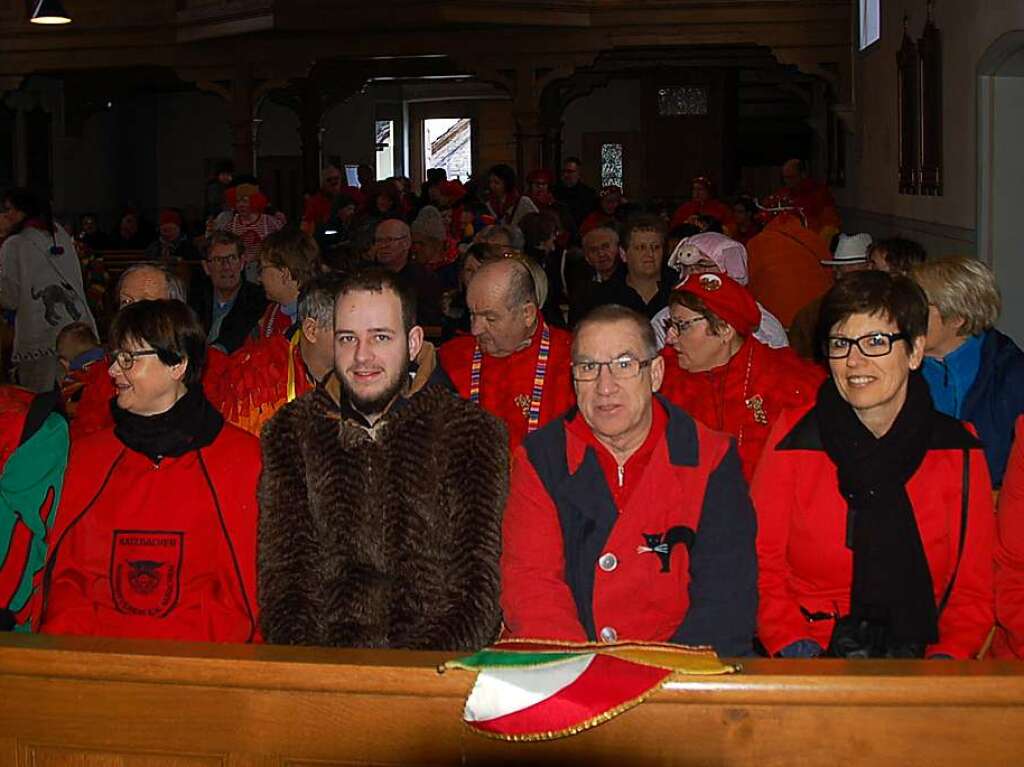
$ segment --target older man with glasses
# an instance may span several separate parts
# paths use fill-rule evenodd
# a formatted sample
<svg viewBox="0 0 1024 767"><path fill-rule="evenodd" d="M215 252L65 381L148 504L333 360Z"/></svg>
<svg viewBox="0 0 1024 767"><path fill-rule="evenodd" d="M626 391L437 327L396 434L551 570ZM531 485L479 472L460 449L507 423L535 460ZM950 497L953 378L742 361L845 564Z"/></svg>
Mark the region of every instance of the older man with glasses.
<svg viewBox="0 0 1024 767"><path fill-rule="evenodd" d="M410 258L412 239L410 226L402 218L384 218L374 229L374 243L370 254L372 259L388 271L397 275L398 279L411 287L416 292L417 306L417 319L420 325L425 327L429 335L438 335L442 317L440 308L443 287L437 275Z"/></svg>
<svg viewBox="0 0 1024 767"><path fill-rule="evenodd" d="M664 361L657 353L652 329L646 317L624 307L608 304L595 310L576 327L571 366L579 408L528 437L514 455L509 500L503 523L502 602L506 626L513 636L583 641L650 641L712 646L722 655L739 656L752 652L756 605L755 517L732 439L707 428L656 394L664 376Z"/></svg>
<svg viewBox="0 0 1024 767"><path fill-rule="evenodd" d="M230 232L216 231L211 235L207 252L203 264L204 279L194 280L189 302L207 333L208 341L217 348L229 354L240 348L255 329L267 305L267 299L262 287L242 279L244 245L239 237Z"/></svg>

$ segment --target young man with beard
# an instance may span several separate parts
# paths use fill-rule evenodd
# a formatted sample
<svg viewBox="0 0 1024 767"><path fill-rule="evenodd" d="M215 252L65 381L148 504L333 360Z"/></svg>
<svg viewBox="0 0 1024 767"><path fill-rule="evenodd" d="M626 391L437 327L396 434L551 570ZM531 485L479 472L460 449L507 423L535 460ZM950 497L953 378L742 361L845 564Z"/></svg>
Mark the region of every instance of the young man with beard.
<svg viewBox="0 0 1024 767"><path fill-rule="evenodd" d="M352 272L341 283L334 309L334 379L286 405L265 427L262 437L264 469L261 479L258 569L261 626L267 641L282 644L451 650L476 649L494 640L500 625L498 566L501 518L507 494L508 456L505 431L500 421L430 380L435 366L433 347L423 341L423 329L415 324L415 299L411 289L392 272L376 268Z"/></svg>

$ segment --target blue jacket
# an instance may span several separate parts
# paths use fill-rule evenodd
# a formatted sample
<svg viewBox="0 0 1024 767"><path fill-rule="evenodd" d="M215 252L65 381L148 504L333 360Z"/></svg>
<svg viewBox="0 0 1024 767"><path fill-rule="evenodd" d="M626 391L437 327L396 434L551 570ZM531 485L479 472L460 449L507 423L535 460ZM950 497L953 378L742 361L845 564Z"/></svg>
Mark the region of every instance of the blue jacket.
<svg viewBox="0 0 1024 767"><path fill-rule="evenodd" d="M1014 424L1018 415L1024 412L1024 353L1009 337L992 328L984 334L978 374L965 399L960 417L975 426L984 445L994 488L998 489L1001 485L1014 435Z"/></svg>

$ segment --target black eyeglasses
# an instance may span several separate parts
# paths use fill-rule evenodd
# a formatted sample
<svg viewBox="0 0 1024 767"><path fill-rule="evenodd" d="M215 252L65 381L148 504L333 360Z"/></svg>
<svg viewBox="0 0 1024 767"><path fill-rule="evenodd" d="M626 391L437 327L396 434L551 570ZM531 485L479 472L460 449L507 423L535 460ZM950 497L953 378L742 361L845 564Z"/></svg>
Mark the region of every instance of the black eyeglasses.
<svg viewBox="0 0 1024 767"><path fill-rule="evenodd" d="M638 360L631 357L621 357L614 360L604 362L588 361L573 363L571 367L573 378L577 381L589 382L599 379L601 367L607 367L612 378L619 380L631 379L637 377L642 369L650 365L654 358L643 360Z"/></svg>
<svg viewBox="0 0 1024 767"><path fill-rule="evenodd" d="M158 351L153 349L138 351L116 350L111 352L111 356L121 369L126 372L133 367L137 357L158 355Z"/></svg>
<svg viewBox="0 0 1024 767"><path fill-rule="evenodd" d="M231 254L226 256L208 257L207 261L211 264L218 266L224 266L236 264L240 261L240 256L237 254Z"/></svg>
<svg viewBox="0 0 1024 767"><path fill-rule="evenodd" d="M908 336L903 333L884 333L878 332L868 334L855 338L851 338L840 336L829 336L825 343L824 349L826 356L830 359L846 359L855 345L865 357L880 357L888 355L892 350L894 341L905 340L909 342Z"/></svg>
<svg viewBox="0 0 1024 767"><path fill-rule="evenodd" d="M680 336L687 332L689 328L698 323L708 319L703 316L699 316L688 320L678 320L671 318L664 319L664 328L666 333L670 330L674 330Z"/></svg>

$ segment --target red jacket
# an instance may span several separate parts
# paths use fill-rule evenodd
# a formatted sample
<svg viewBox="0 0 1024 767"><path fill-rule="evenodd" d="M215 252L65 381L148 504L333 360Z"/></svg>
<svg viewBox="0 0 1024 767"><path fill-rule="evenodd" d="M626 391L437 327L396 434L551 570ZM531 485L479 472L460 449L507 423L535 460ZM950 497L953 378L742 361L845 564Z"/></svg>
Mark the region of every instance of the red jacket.
<svg viewBox="0 0 1024 767"><path fill-rule="evenodd" d="M654 418L648 439L620 470L614 458L594 436L581 415L559 420L530 436L514 454L508 503L503 522L501 601L507 629L513 636L584 641L644 640L713 645L722 655L742 655L751 652L756 602L755 520L736 454L726 436L707 429L662 398L654 402Z"/></svg>
<svg viewBox="0 0 1024 767"><path fill-rule="evenodd" d="M108 355L89 366L84 377L81 396L71 422L70 431L73 442L99 431L113 427L113 420L110 409L110 400L117 396L109 371L112 361ZM219 350L209 346L207 353L202 379L204 386L217 381L229 356Z"/></svg>
<svg viewBox="0 0 1024 767"><path fill-rule="evenodd" d="M809 408L785 412L775 425L754 476L751 492L758 517L757 541L759 577L758 637L772 655L798 639L810 639L827 648L833 625L833 620L808 621L800 611L801 606L811 613L848 613L853 554L845 545L847 506L839 491L836 467L822 448L817 422ZM933 438L933 445L907 487L934 583L936 603L940 601L953 573L960 541L963 459L965 449L970 453L968 520L963 554L952 593L939 621L939 643L928 647L925 655L946 654L959 659L971 658L980 648L993 623L993 549L995 524L989 475L981 445L965 428Z"/></svg>
<svg viewBox="0 0 1024 767"><path fill-rule="evenodd" d="M1015 425L1016 436L1007 465L1004 481L999 496L997 521L998 539L996 550L995 595L995 609L998 626L992 649L992 657L1024 659L1024 416L1019 416Z"/></svg>
<svg viewBox="0 0 1024 767"><path fill-rule="evenodd" d="M502 358L484 355L481 368L480 405L484 410L502 419L508 427L511 451L526 437L528 422L528 409L533 388L541 334L541 326L539 322L531 346ZM571 335L563 330L549 326L551 346L541 403L540 427L562 415L576 403L571 374ZM472 335L460 335L442 345L439 350L440 365L453 383L460 397L469 400L472 362L476 341Z"/></svg>
<svg viewBox="0 0 1024 767"><path fill-rule="evenodd" d="M43 633L229 642L258 640L255 573L257 516L256 487L261 464L258 440L227 423L211 446L154 464L149 458L124 446L109 429L74 443L56 521L48 537L49 553L37 587L32 626Z"/></svg>
<svg viewBox="0 0 1024 767"><path fill-rule="evenodd" d="M665 362L665 377L660 391L664 396L710 428L727 433L737 438L745 478L750 482L770 430L784 409L799 408L813 404L819 387L826 375L823 369L799 358L788 348L773 349L749 337L728 364L710 371L691 373L680 368L675 351L667 345L662 352ZM760 409L756 407L755 396L760 398Z"/></svg>

